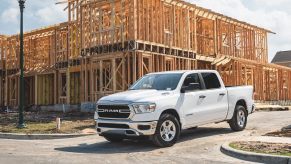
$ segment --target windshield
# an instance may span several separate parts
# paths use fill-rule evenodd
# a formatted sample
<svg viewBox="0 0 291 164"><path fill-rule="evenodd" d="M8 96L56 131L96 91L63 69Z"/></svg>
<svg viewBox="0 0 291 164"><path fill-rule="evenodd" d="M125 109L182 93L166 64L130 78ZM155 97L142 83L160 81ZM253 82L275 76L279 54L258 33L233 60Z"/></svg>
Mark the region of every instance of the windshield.
<svg viewBox="0 0 291 164"><path fill-rule="evenodd" d="M176 74L157 74L147 75L143 77L134 84L130 89L131 90L135 90L150 89L161 90L165 90L170 91L176 89L181 77L184 74L179 73Z"/></svg>

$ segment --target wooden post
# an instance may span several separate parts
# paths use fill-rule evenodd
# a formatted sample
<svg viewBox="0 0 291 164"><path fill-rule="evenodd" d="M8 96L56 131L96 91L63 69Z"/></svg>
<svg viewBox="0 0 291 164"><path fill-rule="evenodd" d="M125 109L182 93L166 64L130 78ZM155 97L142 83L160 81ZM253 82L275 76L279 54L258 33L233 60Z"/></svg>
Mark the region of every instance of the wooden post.
<svg viewBox="0 0 291 164"><path fill-rule="evenodd" d="M58 116L56 119L56 129L58 132L61 128L61 120Z"/></svg>
<svg viewBox="0 0 291 164"><path fill-rule="evenodd" d="M67 88L66 92L66 96L67 100L66 102L69 106L70 103L70 101L71 95L70 97L71 92L70 94L71 88L70 86L72 85L70 85L71 81L70 75L70 71L69 67L66 71L66 79L67 77L66 84L67 84L66 87Z"/></svg>
<svg viewBox="0 0 291 164"><path fill-rule="evenodd" d="M54 75L53 79L54 77L53 86L53 97L54 95L53 99L53 103L56 104L57 104L57 99L58 95L57 91L58 85L58 79L56 78L58 78L57 74L57 70L56 72L55 70L53 75Z"/></svg>
<svg viewBox="0 0 291 164"><path fill-rule="evenodd" d="M100 92L102 97L104 94L104 87L103 80L104 82L103 77L103 62L101 59L99 62L100 76Z"/></svg>
<svg viewBox="0 0 291 164"><path fill-rule="evenodd" d="M38 75L36 75L35 78L35 105L38 105Z"/></svg>
<svg viewBox="0 0 291 164"><path fill-rule="evenodd" d="M116 77L116 71L117 73L116 66L116 60L114 57L111 62L112 62L112 75L113 81L112 79L113 87L113 92L116 92L116 87L117 89L116 82L117 84Z"/></svg>

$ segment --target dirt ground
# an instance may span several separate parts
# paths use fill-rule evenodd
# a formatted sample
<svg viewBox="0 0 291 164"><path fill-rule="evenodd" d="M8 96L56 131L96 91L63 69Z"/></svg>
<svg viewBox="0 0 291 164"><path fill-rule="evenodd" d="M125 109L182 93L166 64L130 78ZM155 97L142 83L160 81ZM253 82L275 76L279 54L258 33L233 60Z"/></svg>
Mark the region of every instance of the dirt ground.
<svg viewBox="0 0 291 164"><path fill-rule="evenodd" d="M286 111L291 110L291 106L285 106L275 105L263 104L257 103L256 106L256 111Z"/></svg>
<svg viewBox="0 0 291 164"><path fill-rule="evenodd" d="M241 140L248 140L254 137L260 136L270 132L278 130L285 126L290 125L291 117L291 111L283 112L257 112L249 116L246 130L239 132L235 132L231 131L227 123L212 124L199 127L196 129L183 131L178 143L172 147L166 148L158 148L154 146L148 141L131 141L127 140L121 143L113 143L107 142L104 138L94 135L69 139L49 140L16 140L0 139L0 163L7 164L20 164L40 163L44 164L49 163L79 164L88 163L108 163L113 164L134 163L155 163L159 164L163 163L196 164L229 164L252 163L247 161L243 161L226 155L220 152L220 147L223 143Z"/></svg>
<svg viewBox="0 0 291 164"><path fill-rule="evenodd" d="M16 128L18 120L18 113L0 113L0 132L11 133L24 133L29 134L42 133L46 134L59 133L83 133L83 131L89 132L87 129L94 129L95 123L92 114L82 113L68 113L48 112L26 112L24 115L25 124L27 125L27 128L21 129ZM59 130L56 129L56 119L57 117L61 118L61 129Z"/></svg>
<svg viewBox="0 0 291 164"><path fill-rule="evenodd" d="M268 154L277 155L291 156L291 144L285 144L273 143L269 143L253 141L248 141L250 142L234 142L230 144L231 147L237 149L245 151L260 153Z"/></svg>
<svg viewBox="0 0 291 164"><path fill-rule="evenodd" d="M266 134L266 136L282 137L291 137L291 125L287 126L283 128L279 131L271 132Z"/></svg>

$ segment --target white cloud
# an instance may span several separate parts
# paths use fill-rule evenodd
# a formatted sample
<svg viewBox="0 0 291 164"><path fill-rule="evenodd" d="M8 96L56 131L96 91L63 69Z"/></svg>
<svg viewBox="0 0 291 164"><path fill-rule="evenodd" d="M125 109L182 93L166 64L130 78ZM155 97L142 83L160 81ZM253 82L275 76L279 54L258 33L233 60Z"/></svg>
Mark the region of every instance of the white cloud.
<svg viewBox="0 0 291 164"><path fill-rule="evenodd" d="M277 51L286 50L291 49L291 15L288 10L281 10L287 5L291 6L290 0L244 0L244 4L242 0L188 0L188 1L196 4L199 6L207 8L226 15L258 26L266 28L277 33L276 35L269 35L269 60L273 60L272 59ZM255 4L250 10L250 6L246 6L246 2L252 5ZM270 6L273 6L272 10L269 9Z"/></svg>
<svg viewBox="0 0 291 164"><path fill-rule="evenodd" d="M45 26L51 25L62 22L67 21L67 11L63 11L63 8L64 10L66 4L62 5L55 5L56 0L27 0L25 4L24 15L24 25L25 31L27 31L39 28ZM19 5L17 1L18 0L0 0L0 33L13 34L18 32L15 27L18 27L19 21Z"/></svg>
<svg viewBox="0 0 291 164"><path fill-rule="evenodd" d="M60 7L53 5L48 6L43 8L41 8L35 12L35 16L37 17L39 21L44 23L47 24L53 24L57 22L61 22L65 20L66 20L66 12L64 12Z"/></svg>
<svg viewBox="0 0 291 164"><path fill-rule="evenodd" d="M5 22L6 23L17 23L18 19L19 11L15 8L8 8L10 9L6 9L1 15L1 21Z"/></svg>
<svg viewBox="0 0 291 164"><path fill-rule="evenodd" d="M19 6L19 4L17 0L10 0L9 3L9 4L11 7L15 7L15 8Z"/></svg>
<svg viewBox="0 0 291 164"><path fill-rule="evenodd" d="M282 6L282 5L290 3L290 0L252 0L258 5L259 5L274 6L272 7L276 6Z"/></svg>

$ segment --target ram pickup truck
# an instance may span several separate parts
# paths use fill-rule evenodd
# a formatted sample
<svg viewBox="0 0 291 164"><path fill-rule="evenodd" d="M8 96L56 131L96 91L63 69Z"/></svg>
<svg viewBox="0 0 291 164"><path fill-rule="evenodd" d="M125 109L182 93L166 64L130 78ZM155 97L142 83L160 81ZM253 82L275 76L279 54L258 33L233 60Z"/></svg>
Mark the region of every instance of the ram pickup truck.
<svg viewBox="0 0 291 164"><path fill-rule="evenodd" d="M161 147L168 147L174 145L180 136L181 130L193 128L206 124L227 121L233 131L241 131L245 129L248 115L254 111L253 90L253 86L226 87L217 71L209 70L191 70L189 71L177 71L153 73L145 75L130 87L128 91L123 92L107 96L100 99L97 103L97 108L95 114L96 128L99 135L111 142L120 142L126 139L130 139L134 137L145 136L153 141L154 144Z"/></svg>

